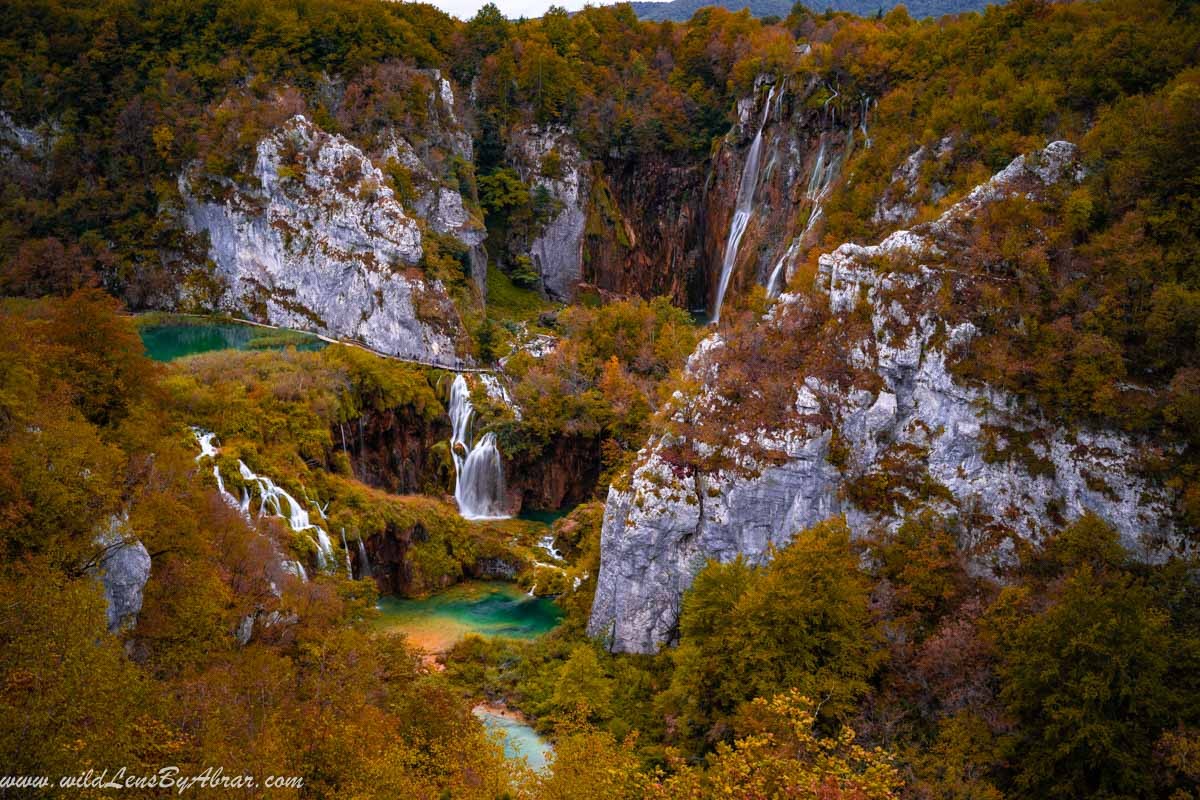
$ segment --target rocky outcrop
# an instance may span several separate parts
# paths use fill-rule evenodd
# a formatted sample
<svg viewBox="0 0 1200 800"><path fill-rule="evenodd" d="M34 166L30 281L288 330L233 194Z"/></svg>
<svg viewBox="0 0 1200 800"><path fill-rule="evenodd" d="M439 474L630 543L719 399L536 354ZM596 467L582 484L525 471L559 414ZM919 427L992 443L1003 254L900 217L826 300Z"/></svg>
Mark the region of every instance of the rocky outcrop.
<svg viewBox="0 0 1200 800"><path fill-rule="evenodd" d="M580 436L555 437L534 456L521 455L505 461L504 468L510 508L516 513L523 509L555 510L576 505L592 497L599 478L601 461L600 440L594 437Z"/></svg>
<svg viewBox="0 0 1200 800"><path fill-rule="evenodd" d="M107 606L107 629L113 633L134 626L143 603L143 591L151 570L151 558L144 545L138 540L125 538L121 531L121 522L114 520L109 531L97 542L103 549L99 564L98 573L103 589Z"/></svg>
<svg viewBox="0 0 1200 800"><path fill-rule="evenodd" d="M408 595L414 584L413 565L409 556L409 550L414 543L426 540L429 536L422 524L418 523L402 530L390 528L382 534L367 537L364 543L370 568L370 574L381 594ZM360 574L364 573L363 564L356 564ZM353 558L356 563L360 557L356 554Z"/></svg>
<svg viewBox="0 0 1200 800"><path fill-rule="evenodd" d="M905 160L893 173L890 184L878 201L871 220L878 225L902 225L910 222L916 217L921 200L922 176L928 165L946 159L953 150L953 137L947 136L940 140L935 147L922 146L908 156ZM936 203L944 197L948 190L944 184L934 182L929 189L929 202Z"/></svg>
<svg viewBox="0 0 1200 800"><path fill-rule="evenodd" d="M596 179L589 205L583 256L584 281L604 295L653 297L666 296L678 305L688 308L703 306L707 290L707 279L702 266L701 242L705 170L696 165L679 165L663 157L643 156L636 160L616 160L607 165L607 173Z"/></svg>
<svg viewBox="0 0 1200 800"><path fill-rule="evenodd" d="M584 160L573 137L564 126L532 127L517 131L511 144L512 154L522 178L533 187L534 192L543 191L554 204L555 211L536 238L530 243L528 253L534 268L540 276L544 293L554 299L566 301L572 299L583 274L583 240L587 218L586 206L590 190L590 163Z"/></svg>
<svg viewBox="0 0 1200 800"><path fill-rule="evenodd" d="M413 408L406 406L382 411L369 410L357 419L336 425L331 432L334 446L346 453L354 477L367 484L397 494L436 493L446 487L448 451L444 459L438 458L437 450L449 437L448 419L443 415L430 420Z"/></svg>
<svg viewBox="0 0 1200 800"><path fill-rule="evenodd" d="M455 167L460 169L474 162L473 142L461 118L452 84L437 69L425 72L433 86L425 125L418 135L403 136L393 127L380 136L376 162L387 166L392 159L405 170L415 196L410 199L411 209L433 231L456 238L467 250L471 276L480 292L485 291L487 255L483 246L486 230L475 200L473 185L465 186Z"/></svg>
<svg viewBox="0 0 1200 800"><path fill-rule="evenodd" d="M950 362L971 345L976 330L969 318L939 318L934 300L965 280L959 230L984 204L1015 193L1035 195L1047 185L1080 177L1073 146L1058 141L1035 155L1019 158L931 224L895 233L874 247L847 244L820 258L820 295L844 331L862 331L855 340L839 343L853 379L837 382L806 371L794 376L795 398L781 425L741 434L723 446L735 466L707 473L681 468L670 453L679 442L664 434L643 451L625 485L610 489L603 521L601 567L589 629L617 651L652 652L674 638L682 594L708 558L727 561L739 555L759 563L801 529L843 513L855 534L897 526L904 515L923 508L972 522L965 528L980 539L960 542L978 570L999 569L1011 560L1014 536L1034 540L1089 511L1116 527L1125 545L1142 558L1155 558L1171 539L1167 498L1137 474L1138 443L1109 431L1060 429L997 389L957 382L949 370ZM707 385L719 374L728 345L715 333L699 347L687 366L693 377ZM761 322L765 335L790 336L787 321L815 300L809 295L783 295ZM704 389L689 402L698 415L715 414L723 400Z"/></svg>
<svg viewBox="0 0 1200 800"><path fill-rule="evenodd" d="M457 365L456 341L463 333L457 313L440 281L426 279L415 267L422 257L422 235L416 220L405 212L378 168L356 147L343 138L323 132L299 114L259 143L253 173L256 185L237 185L224 181L221 197L201 196L194 186L196 176L182 175L180 182L187 228L208 234L210 257L226 287L219 305L263 322L359 341L384 353L445 365Z"/></svg>

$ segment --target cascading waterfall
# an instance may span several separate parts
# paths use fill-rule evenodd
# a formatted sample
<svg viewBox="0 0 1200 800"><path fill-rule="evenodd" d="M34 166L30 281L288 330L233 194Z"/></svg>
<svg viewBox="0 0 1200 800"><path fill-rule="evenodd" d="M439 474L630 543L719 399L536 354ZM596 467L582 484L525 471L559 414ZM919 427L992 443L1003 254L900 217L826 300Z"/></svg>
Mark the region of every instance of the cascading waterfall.
<svg viewBox="0 0 1200 800"><path fill-rule="evenodd" d="M786 273L792 264L800 249L823 214L823 202L827 197L838 174L841 160L837 155L829 156L826 135L821 133L815 164L810 174L804 198L812 205L809 216L801 233L793 239L788 249L776 264L766 284L768 296L772 298L777 297L786 281Z"/></svg>
<svg viewBox="0 0 1200 800"><path fill-rule="evenodd" d="M323 529L310 522L308 513L293 497L268 478L256 475L239 459L238 468L245 483L259 486L261 500L259 515L268 510L273 516L287 519L290 527L296 532L314 530L318 547L318 565L323 568L333 554L331 541ZM248 520L250 516L251 494L243 487L241 501L227 490L218 465L213 463L213 474L221 497L231 506L238 509ZM219 452L214 443L216 434L193 427L192 430L202 450L196 461L206 458L215 459ZM301 563L284 559L281 563L284 569L307 581L307 575ZM283 513L283 501L288 503L288 514ZM324 510L318 505L318 512L324 520Z"/></svg>
<svg viewBox="0 0 1200 800"><path fill-rule="evenodd" d="M518 420L522 419L520 408L515 405L507 388L501 380L494 375L486 373L479 373L478 377L489 397L493 400L501 402L512 410L514 417Z"/></svg>
<svg viewBox="0 0 1200 800"><path fill-rule="evenodd" d="M713 315L713 325L719 322L721 308L736 261L741 240L752 216L754 195L758 182L763 133L771 111L776 86L772 85L767 98L759 128L748 152L740 180L734 215L730 227L723 258L722 270Z"/></svg>
<svg viewBox="0 0 1200 800"><path fill-rule="evenodd" d="M863 94L860 121L860 130L863 136L865 148L870 150L872 143L868 130L868 119L869 111L875 101L869 96Z"/></svg>
<svg viewBox="0 0 1200 800"><path fill-rule="evenodd" d="M314 531L318 547L317 555L318 565L323 569L332 562L333 554L332 543L324 529L312 523L308 513L298 501L268 477L255 474L243 461L239 460L238 465L241 476L247 484L253 484L258 487L260 498L259 514L268 512L275 516L287 519L292 530L297 532ZM287 514L282 505L287 502ZM249 511L248 497L246 504Z"/></svg>
<svg viewBox="0 0 1200 800"><path fill-rule="evenodd" d="M505 488L501 456L497 447L494 433L487 433L473 446L471 426L474 410L470 400L470 390L462 374L456 376L452 385L449 412L452 426L451 449L456 472L455 495L461 517L472 520L508 518L503 511Z"/></svg>
<svg viewBox="0 0 1200 800"><path fill-rule="evenodd" d="M558 561L564 561L564 556L555 546L555 538L553 533L548 533L539 539L538 546L546 552L553 558Z"/></svg>
<svg viewBox="0 0 1200 800"><path fill-rule="evenodd" d="M347 576L353 577L353 572L351 558L344 527L340 530L345 558Z"/></svg>

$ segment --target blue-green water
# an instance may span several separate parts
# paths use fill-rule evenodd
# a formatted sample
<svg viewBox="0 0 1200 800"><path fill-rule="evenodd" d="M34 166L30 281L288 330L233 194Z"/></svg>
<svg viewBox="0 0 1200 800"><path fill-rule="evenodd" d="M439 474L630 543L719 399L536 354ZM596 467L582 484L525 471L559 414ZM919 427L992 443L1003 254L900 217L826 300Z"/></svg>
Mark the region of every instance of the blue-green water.
<svg viewBox="0 0 1200 800"><path fill-rule="evenodd" d="M503 736L503 745L506 758L513 759L524 758L528 766L535 771L543 771L553 750L552 746L536 733L532 727L515 719L495 713L482 706L477 706L473 711L490 733L499 731Z"/></svg>
<svg viewBox="0 0 1200 800"><path fill-rule="evenodd" d="M544 510L522 509L518 516L519 519L537 522L547 525L551 525L559 519L563 518L569 513L570 509L552 510Z"/></svg>
<svg viewBox="0 0 1200 800"><path fill-rule="evenodd" d="M378 624L382 629L402 632L416 645L430 652L446 651L467 634L527 639L539 636L553 629L561 620L562 612L552 600L530 597L513 584L495 581L467 581L428 598L418 599L382 597L377 605L382 614Z"/></svg>
<svg viewBox="0 0 1200 800"><path fill-rule="evenodd" d="M229 350L281 349L290 345L302 350L318 350L326 346L326 342L314 336L290 331L281 331L232 322L197 324L174 324L148 325L141 328L139 332L148 356L155 361L170 361L184 357L212 351Z"/></svg>

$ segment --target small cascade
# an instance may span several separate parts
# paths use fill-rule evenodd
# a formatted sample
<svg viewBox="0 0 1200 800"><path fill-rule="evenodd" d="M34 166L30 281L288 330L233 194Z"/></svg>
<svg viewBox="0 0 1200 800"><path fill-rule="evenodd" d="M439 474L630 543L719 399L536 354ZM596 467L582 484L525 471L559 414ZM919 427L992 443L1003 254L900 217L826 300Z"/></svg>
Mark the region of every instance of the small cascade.
<svg viewBox="0 0 1200 800"><path fill-rule="evenodd" d="M216 434L193 426L191 429L202 451L195 457L196 463L205 458L214 459L212 470L221 498L235 509L240 507L237 498L227 491L218 465L214 462L219 452L214 443Z"/></svg>
<svg viewBox="0 0 1200 800"><path fill-rule="evenodd" d="M537 545L546 552L553 558L558 561L565 560L563 554L557 550L554 544L555 538L553 533L548 533L540 538Z"/></svg>
<svg viewBox="0 0 1200 800"><path fill-rule="evenodd" d="M206 457L214 458L219 453L214 444L216 433L204 431L193 426L192 431L196 437L202 452L194 458L197 462Z"/></svg>
<svg viewBox="0 0 1200 800"><path fill-rule="evenodd" d="M823 202L827 197L839 172L841 161L839 156L829 154L826 134L821 134L816 159L810 175L805 194L805 198L811 205L809 216L803 229L793 240L788 249L776 264L766 284L768 296L774 298L778 296L786 282L787 274L800 250L806 243L809 235L823 215Z"/></svg>
<svg viewBox="0 0 1200 800"><path fill-rule="evenodd" d="M226 490L223 479L220 473L218 465L213 464L213 474L217 484L220 493L223 499L232 507L240 510L242 505L234 495Z"/></svg>
<svg viewBox="0 0 1200 800"><path fill-rule="evenodd" d="M314 531L318 547L317 557L319 566L324 569L333 557L332 543L327 533L321 528L310 521L309 514L301 504L286 491L273 482L269 477L257 475L239 459L238 464L241 476L246 483L256 485L259 491L260 499L259 515L265 512L288 520L289 526L295 532ZM245 497L246 512L249 513L249 497ZM284 503L288 505L284 513Z"/></svg>
<svg viewBox="0 0 1200 800"><path fill-rule="evenodd" d="M374 577L373 576L369 558L361 535L357 542L360 570L359 579L368 578Z"/></svg>
<svg viewBox="0 0 1200 800"><path fill-rule="evenodd" d="M771 112L773 99L776 87L772 85L765 103L762 117L759 128L748 152L739 185L734 215L732 219L724 253L721 275L713 313L713 325L719 322L721 309L736 261L741 240L752 216L754 194L758 184L763 132Z"/></svg>
<svg viewBox="0 0 1200 800"><path fill-rule="evenodd" d="M347 576L353 579L353 572L351 558L344 527L340 530L345 558Z"/></svg>
<svg viewBox="0 0 1200 800"><path fill-rule="evenodd" d="M869 96L864 95L862 98L862 106L860 120L860 130L864 138L864 142L865 148L870 149L872 144L868 131L868 113L873 101Z"/></svg>
<svg viewBox="0 0 1200 800"><path fill-rule="evenodd" d="M240 459L237 466L245 483L258 485L262 500L259 510L260 515L267 509L274 516L286 518L294 531L314 530L318 547L318 564L323 568L333 554L332 545L326 532L318 526L310 523L308 514L294 498L268 478L254 474ZM218 465L213 463L213 473L220 495L230 506L239 510L246 518L250 519L251 493L243 486L240 502L226 487ZM219 452L214 443L215 434L198 428L191 428L201 448L201 454L196 458L197 462L206 457L215 459ZM308 577L302 564L297 561L284 560L280 562L284 569L306 582ZM286 500L289 513L283 514L283 504ZM324 520L324 509L317 505L318 512Z"/></svg>
<svg viewBox="0 0 1200 800"><path fill-rule="evenodd" d="M513 401L507 388L502 381L493 374L481 373L477 376L484 387L487 394L491 399L502 403L511 409L516 420L522 419L520 410Z"/></svg>
<svg viewBox="0 0 1200 800"><path fill-rule="evenodd" d="M470 400L470 390L462 374L456 376L451 391L449 412L452 426L451 449L456 472L455 497L462 517L470 520L507 518L503 511L505 488L501 456L497 447L494 433L487 433L476 443L472 444L471 426L474 410Z"/></svg>

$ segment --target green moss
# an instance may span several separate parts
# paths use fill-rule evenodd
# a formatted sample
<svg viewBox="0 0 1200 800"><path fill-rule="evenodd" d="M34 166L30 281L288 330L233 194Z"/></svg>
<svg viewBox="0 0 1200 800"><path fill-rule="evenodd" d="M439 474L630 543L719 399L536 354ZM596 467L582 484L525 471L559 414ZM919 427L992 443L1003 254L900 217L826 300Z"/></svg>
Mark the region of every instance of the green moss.
<svg viewBox="0 0 1200 800"><path fill-rule="evenodd" d="M527 321L536 319L542 312L551 310L556 307L554 303L547 301L535 290L520 288L501 270L489 263L487 274L487 304L488 316L496 320L512 320Z"/></svg>

